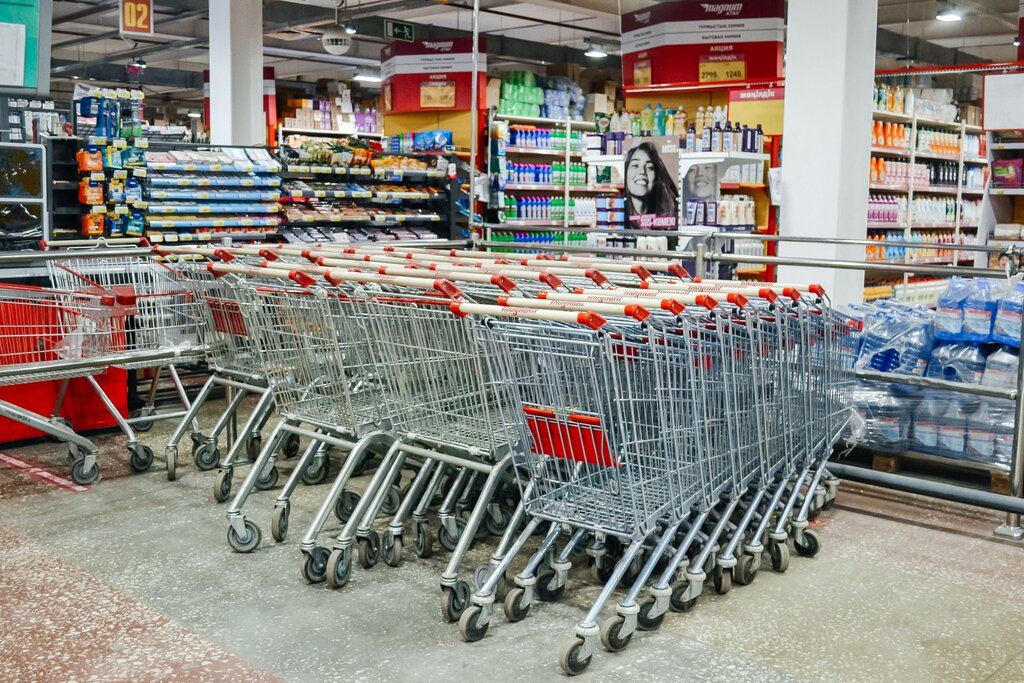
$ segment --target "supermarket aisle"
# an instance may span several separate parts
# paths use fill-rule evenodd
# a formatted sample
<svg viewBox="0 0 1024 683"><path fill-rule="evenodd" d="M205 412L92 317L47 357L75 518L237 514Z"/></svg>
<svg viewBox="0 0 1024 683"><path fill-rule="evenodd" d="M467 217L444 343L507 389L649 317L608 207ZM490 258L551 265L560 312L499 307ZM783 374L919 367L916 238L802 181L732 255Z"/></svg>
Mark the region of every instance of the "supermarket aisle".
<svg viewBox="0 0 1024 683"><path fill-rule="evenodd" d="M445 556L356 572L350 586L336 593L300 580L296 539L322 497L322 489L300 488L293 501L293 540L275 547L268 532L273 493L254 496L250 513L264 529L264 545L252 556L235 555L226 546L224 508L212 502L213 474L187 471L182 481L168 484L160 471L134 477L111 457L105 464L106 479L90 490L77 494L0 463L0 499L5 513L0 535L0 646L1 680L290 680L294 681L491 679L558 680L557 649L597 587L585 584L585 572L573 576L567 602L538 605L520 625L498 621L482 643L462 644L455 627L441 623L437 610L437 580ZM995 516L847 485L841 492L840 505L822 517L823 552L813 561L795 557L786 575L762 572L753 585L719 596L706 592L694 613L670 614L660 632L640 634L623 654L599 653L586 679L598 681L637 676L650 680L697 681L1024 681L1024 605L1020 599L1019 578L1024 572L1024 548L990 539ZM58 470L60 446L43 444L11 452L22 460ZM472 566L486 558L488 547L479 547L469 560ZM151 444L162 442L156 431L147 436ZM98 439L108 446L119 442L112 436Z"/></svg>

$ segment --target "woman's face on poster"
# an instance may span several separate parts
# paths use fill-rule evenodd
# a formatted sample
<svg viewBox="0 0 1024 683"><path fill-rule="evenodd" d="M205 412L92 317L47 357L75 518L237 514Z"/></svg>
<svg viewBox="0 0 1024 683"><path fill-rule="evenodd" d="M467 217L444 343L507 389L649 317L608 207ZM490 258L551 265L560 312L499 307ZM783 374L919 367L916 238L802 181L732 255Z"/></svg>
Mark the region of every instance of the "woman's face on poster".
<svg viewBox="0 0 1024 683"><path fill-rule="evenodd" d="M655 169L653 161L647 152L638 149L631 157L626 173L626 184L631 197L645 197L651 190L654 180Z"/></svg>
<svg viewBox="0 0 1024 683"><path fill-rule="evenodd" d="M715 173L715 166L711 164L700 164L690 168L686 176L686 184L688 196L695 199L709 199L714 195L716 182Z"/></svg>

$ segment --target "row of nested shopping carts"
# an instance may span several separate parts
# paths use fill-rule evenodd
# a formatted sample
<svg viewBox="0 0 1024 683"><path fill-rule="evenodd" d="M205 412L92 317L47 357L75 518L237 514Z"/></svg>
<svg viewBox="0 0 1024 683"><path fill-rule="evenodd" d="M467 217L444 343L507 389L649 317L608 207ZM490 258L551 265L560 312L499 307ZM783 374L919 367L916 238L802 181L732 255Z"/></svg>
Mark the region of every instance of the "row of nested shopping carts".
<svg viewBox="0 0 1024 683"><path fill-rule="evenodd" d="M331 446L347 452L342 466L301 541L303 577L341 588L359 565L400 564L410 521L417 557L433 552L430 510L439 504L437 540L452 554L441 577L442 613L468 642L481 639L495 621L495 601L500 599L507 621L522 621L536 600L558 600L566 590L573 559L584 556L603 588L561 654L561 667L571 675L585 671L600 642L609 652L624 649L638 630L656 630L669 610L691 610L709 577L718 592L753 581L766 551L774 570L785 571L791 544L802 555L816 554L819 540L807 528L811 514L834 499L837 482L827 474L826 462L845 425L857 336L851 321L831 309L819 287L691 281L676 262L626 263L567 256L557 261L525 255L323 246L311 251L284 245L274 248L161 248L151 265L177 277L212 375L181 421L164 453L172 474L180 440L192 429L194 458L199 469L219 468L214 497L231 498L233 469L245 460L252 464L228 508L228 542L235 551L250 552L261 544L260 528L241 513L252 490L276 485L279 455L302 438L309 442L274 503L271 531L277 542L287 537L291 496L299 484L327 480ZM224 459L218 453L216 435L248 391L260 397ZM216 384L237 390L208 437L197 433L197 413ZM459 574L470 545L488 533L500 537L489 562L473 571L474 589ZM117 270L117 260L92 260L90 283L98 297L119 291L95 275ZM346 488L376 454L383 456L361 497ZM317 542L332 512L345 523L329 549ZM626 589L612 615L598 626L599 615L618 587ZM265 444L255 438L274 411L279 417ZM374 527L382 515L392 516L382 535ZM508 586L508 572L516 560L522 567ZM69 297L83 291L65 282Z"/></svg>

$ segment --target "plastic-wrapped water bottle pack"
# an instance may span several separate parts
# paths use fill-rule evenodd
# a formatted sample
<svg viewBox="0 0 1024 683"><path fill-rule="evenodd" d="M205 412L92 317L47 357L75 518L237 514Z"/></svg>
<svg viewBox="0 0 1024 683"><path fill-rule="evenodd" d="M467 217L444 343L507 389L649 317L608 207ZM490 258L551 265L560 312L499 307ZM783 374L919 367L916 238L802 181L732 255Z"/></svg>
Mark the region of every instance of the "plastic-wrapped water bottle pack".
<svg viewBox="0 0 1024 683"><path fill-rule="evenodd" d="M936 310L888 301L854 307L853 313L864 321L857 368L897 374L913 375L1006 389L1015 388L1017 380L1024 286L1019 280L954 279L940 298ZM853 417L850 428L850 441L883 452L919 451L951 458L1009 466L1013 446L1014 402L914 387L896 383L861 382L853 394Z"/></svg>

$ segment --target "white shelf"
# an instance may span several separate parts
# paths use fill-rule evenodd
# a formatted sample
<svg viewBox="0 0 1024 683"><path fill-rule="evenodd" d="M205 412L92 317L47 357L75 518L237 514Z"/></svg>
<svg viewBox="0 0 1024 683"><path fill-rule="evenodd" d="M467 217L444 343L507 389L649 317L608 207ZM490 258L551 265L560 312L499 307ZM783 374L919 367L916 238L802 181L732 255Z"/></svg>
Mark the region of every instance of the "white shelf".
<svg viewBox="0 0 1024 683"><path fill-rule="evenodd" d="M495 114L493 119L515 123L524 123L528 124L564 128L567 122L563 119L554 119L538 117L530 117L499 114ZM596 124L588 121L574 121L568 122L571 129L590 130L596 130Z"/></svg>
<svg viewBox="0 0 1024 683"><path fill-rule="evenodd" d="M281 133L303 134L310 135L316 135L332 137L366 137L381 138L385 136L381 133L376 133L354 132L348 133L334 130L314 129L295 128L280 126Z"/></svg>
<svg viewBox="0 0 1024 683"><path fill-rule="evenodd" d="M997 143L990 145L990 149L995 150L1024 150L1024 142L1013 142L1011 143Z"/></svg>
<svg viewBox="0 0 1024 683"><path fill-rule="evenodd" d="M566 155L566 151L557 149L519 146L506 146L505 151L506 153L534 155L541 156L549 156L563 159ZM568 155L570 158L579 159L582 155L580 152L570 151Z"/></svg>
<svg viewBox="0 0 1024 683"><path fill-rule="evenodd" d="M624 155L584 155L582 158L583 162L594 165L612 165L624 162Z"/></svg>
<svg viewBox="0 0 1024 683"><path fill-rule="evenodd" d="M1007 195L1024 196L1024 188L990 188L989 193L992 195L998 195L1000 196Z"/></svg>
<svg viewBox="0 0 1024 683"><path fill-rule="evenodd" d="M715 161L726 161L731 160L736 161L763 162L769 160L770 156L766 154L747 152L680 152L679 157L680 161L706 162L711 163Z"/></svg>

